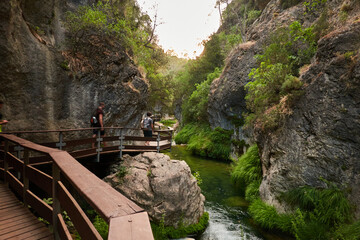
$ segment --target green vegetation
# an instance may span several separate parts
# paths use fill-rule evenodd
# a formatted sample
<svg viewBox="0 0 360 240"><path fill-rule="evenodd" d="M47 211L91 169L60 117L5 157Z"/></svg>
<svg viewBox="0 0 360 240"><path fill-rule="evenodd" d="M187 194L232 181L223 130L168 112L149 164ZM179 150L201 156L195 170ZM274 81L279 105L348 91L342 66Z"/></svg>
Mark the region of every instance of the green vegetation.
<svg viewBox="0 0 360 240"><path fill-rule="evenodd" d="M129 169L127 167L123 166L120 165L118 168L116 175L120 180L124 178L127 173L128 175Z"/></svg>
<svg viewBox="0 0 360 240"><path fill-rule="evenodd" d="M306 9L305 14L313 14L317 13L320 9L324 7L327 1L328 0L309 0L304 2L304 5Z"/></svg>
<svg viewBox="0 0 360 240"><path fill-rule="evenodd" d="M246 186L245 195L246 200L250 201L259 197L259 192L258 190L261 182L262 176L262 172L260 159L257 145L252 145L235 163L231 174L232 180L240 185Z"/></svg>
<svg viewBox="0 0 360 240"><path fill-rule="evenodd" d="M199 172L197 171L193 173L193 177L194 176L196 180L198 185L200 186L202 183L202 179Z"/></svg>
<svg viewBox="0 0 360 240"><path fill-rule="evenodd" d="M162 73L164 67L168 62L170 57L166 55L162 49L156 45L156 38L153 34L158 23L152 21L148 15L142 13L140 8L135 0L122 1L118 0L111 1L107 0L102 0L91 6L81 6L74 12L68 12L66 16L65 26L68 31L67 47L69 48L69 53L65 54L69 60L72 71L92 71L100 74L102 65L105 59L115 52L129 55L150 82L150 106L160 103L166 108L170 108L168 103L172 103L172 90L170 77Z"/></svg>
<svg viewBox="0 0 360 240"><path fill-rule="evenodd" d="M327 186L323 188L316 188L308 186L303 186L292 190L283 194L279 200L283 201L291 207L293 211L289 213L283 214L278 213L274 207L262 202L259 196L259 188L262 178L260 162L257 145L252 145L247 152L236 161L232 171L232 179L238 183L245 185L245 194L246 200L250 201L249 212L257 224L264 228L271 230L279 230L292 235L298 240L310 240L308 239L327 240L337 239L346 240L356 240L360 234L360 220L352 224L352 208L346 197L346 193L338 188L336 185L320 178Z"/></svg>
<svg viewBox="0 0 360 240"><path fill-rule="evenodd" d="M168 119L166 120L162 120L159 122L166 126L170 127L174 125L177 121L178 120L172 119Z"/></svg>
<svg viewBox="0 0 360 240"><path fill-rule="evenodd" d="M215 159L224 160L228 160L229 158L231 141L230 138L233 131L224 130L220 128L217 128L213 130L206 124L198 124L190 123L181 129L181 131L175 136L175 140L177 144L188 144L187 148L193 152L194 154L206 157L210 157Z"/></svg>
<svg viewBox="0 0 360 240"><path fill-rule="evenodd" d="M107 239L108 237L109 226L108 226L107 222L98 215L96 215L93 221L93 224L94 226L97 230L103 239Z"/></svg>
<svg viewBox="0 0 360 240"><path fill-rule="evenodd" d="M207 80L199 84L195 84L196 88L192 93L187 101L185 101L182 107L183 123L200 122L207 123L207 112L208 96L210 89L211 82L220 75L221 71L219 68L215 68L214 72L207 75Z"/></svg>
<svg viewBox="0 0 360 240"><path fill-rule="evenodd" d="M192 224L188 226L184 226L184 224L180 223L179 227L175 228L171 226L165 226L164 223L164 216L162 221L158 224L154 223L151 223L151 225L153 233L155 240L161 240L174 239L186 237L187 235L194 234L198 235L199 234L203 232L206 228L208 224L209 219L209 215L206 211L204 213L199 220L200 221L196 224Z"/></svg>
<svg viewBox="0 0 360 240"><path fill-rule="evenodd" d="M292 216L287 214L281 214L277 213L276 209L272 206L265 204L262 200L258 198L251 203L249 207L249 212L255 221L257 223L262 227L266 229L272 230L279 229L283 231L284 232L291 232L292 226Z"/></svg>
<svg viewBox="0 0 360 240"><path fill-rule="evenodd" d="M298 4L303 1L301 0L281 0L280 3L283 9L289 8Z"/></svg>
<svg viewBox="0 0 360 240"><path fill-rule="evenodd" d="M298 78L300 67L309 63L316 50L316 45L315 36L310 28L303 29L300 23L295 21L287 28L280 28L271 36L270 43L264 50L264 54L256 56L260 66L252 70L248 76L255 80L248 83L245 87L248 92L245 98L248 109L252 112L245 115L245 120L246 126L251 126L265 130L275 130L281 123L283 116L291 114L291 105L302 92L300 89L302 85Z"/></svg>

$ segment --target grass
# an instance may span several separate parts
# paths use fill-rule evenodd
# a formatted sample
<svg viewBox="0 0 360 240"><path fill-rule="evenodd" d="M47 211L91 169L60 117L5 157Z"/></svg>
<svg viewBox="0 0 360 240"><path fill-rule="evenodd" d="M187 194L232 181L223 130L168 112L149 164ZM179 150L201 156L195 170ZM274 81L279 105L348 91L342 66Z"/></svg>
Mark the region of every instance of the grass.
<svg viewBox="0 0 360 240"><path fill-rule="evenodd" d="M185 227L182 223L178 228L175 228L171 226L164 226L164 220L162 220L159 224L153 223L151 223L151 225L153 233L155 240L159 240L176 239L185 237L189 235L198 235L203 232L206 228L208 224L209 219L209 215L206 211L199 220L198 224L193 224L186 226Z"/></svg>
<svg viewBox="0 0 360 240"><path fill-rule="evenodd" d="M240 157L235 163L232 170L231 176L233 180L244 188L245 186L245 196L246 200L250 201L249 212L255 222L263 228L270 230L278 230L292 235L298 240L358 240L360 235L360 221L353 222L352 207L346 197L346 193L333 183L320 178L327 186L323 188L317 188L309 186L302 186L287 192L280 196L278 200L282 201L288 205L293 210L285 214L278 213L275 207L264 203L260 198L259 189L262 178L261 165L258 149L256 145L252 145L245 154Z"/></svg>
<svg viewBox="0 0 360 240"><path fill-rule="evenodd" d="M262 172L260 159L257 145L252 145L247 151L247 152L240 157L235 163L235 165L231 174L232 179L236 182L244 183L247 186L255 182L257 183L261 182L262 176Z"/></svg>
<svg viewBox="0 0 360 240"><path fill-rule="evenodd" d="M196 124L192 123L184 126L181 130L175 137L176 144L187 144L187 148L193 152L194 154L199 155L204 157L208 157L221 160L229 160L229 157L231 149L231 139L232 131L226 130L220 128L216 128L213 130L206 124Z"/></svg>

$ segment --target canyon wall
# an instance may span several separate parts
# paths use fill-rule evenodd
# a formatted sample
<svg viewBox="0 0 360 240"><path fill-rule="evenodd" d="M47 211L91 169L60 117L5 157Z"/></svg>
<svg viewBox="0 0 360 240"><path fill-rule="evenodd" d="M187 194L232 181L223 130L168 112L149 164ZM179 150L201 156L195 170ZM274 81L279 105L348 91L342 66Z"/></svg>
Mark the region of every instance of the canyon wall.
<svg viewBox="0 0 360 240"><path fill-rule="evenodd" d="M338 187L346 191L348 197L355 206L360 206L360 160L360 76L359 72L360 22L360 7L358 3L346 1L327 0L329 14L328 18L329 32L318 41L318 50L310 65L303 67L300 72L300 79L303 83L302 89L304 93L296 102L291 110L292 114L286 117L284 122L276 131L264 131L260 129L253 129L245 132L240 128L239 140L245 140L250 144L256 142L260 151L263 173L263 178L260 190L261 199L275 206L282 212L288 208L279 198L282 193L295 188L306 185L317 187L325 187L323 179L335 183ZM278 26L286 26L296 20L308 27L319 21L320 14L306 14L303 2L286 9L282 9L279 1L274 0L269 2L259 18L253 23L247 31L247 37L249 41L238 46L228 58L223 72L219 79L213 81L209 97L209 106L208 111L212 128L219 126L228 129L239 129L230 120L235 117L240 119L246 110L244 86L250 81L248 74L257 64L254 58L256 54L262 53L265 40ZM346 19L341 18L345 4L349 6ZM360 217L360 209L356 208L356 215Z"/></svg>
<svg viewBox="0 0 360 240"><path fill-rule="evenodd" d="M96 67L96 72L81 68L75 73L69 70L70 61L66 49L65 40L64 17L66 12L88 1L30 0L10 0L0 2L0 54L2 61L0 61L0 98L5 102L2 112L5 119L10 119L10 123L6 126L5 131L20 130L30 130L89 127L89 120L92 113L100 101L106 102L105 115L105 126L139 127L141 116L146 106L149 84L142 76L130 57L126 53L121 46L114 44L105 47L111 53L101 56L101 64ZM90 53L95 57L96 52Z"/></svg>

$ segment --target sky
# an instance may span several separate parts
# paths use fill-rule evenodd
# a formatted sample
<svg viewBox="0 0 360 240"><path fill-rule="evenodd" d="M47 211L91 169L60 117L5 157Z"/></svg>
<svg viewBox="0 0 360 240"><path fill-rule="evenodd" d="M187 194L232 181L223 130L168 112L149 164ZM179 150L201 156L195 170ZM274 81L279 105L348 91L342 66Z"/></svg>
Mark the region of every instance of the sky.
<svg viewBox="0 0 360 240"><path fill-rule="evenodd" d="M214 7L217 0L138 0L138 2L143 11L148 13L153 20L154 13L157 8L158 22L163 23L157 27L156 34L158 37L158 43L165 51L169 50L173 50L178 57L194 58L200 55L203 50L201 42L209 37L212 33L216 32L220 25L220 17L217 9Z"/></svg>

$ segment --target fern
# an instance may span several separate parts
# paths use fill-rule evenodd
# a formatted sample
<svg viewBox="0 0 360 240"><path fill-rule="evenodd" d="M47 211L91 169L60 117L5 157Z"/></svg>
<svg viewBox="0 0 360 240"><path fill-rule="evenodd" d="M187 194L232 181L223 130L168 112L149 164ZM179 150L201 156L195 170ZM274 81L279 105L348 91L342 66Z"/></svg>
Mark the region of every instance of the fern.
<svg viewBox="0 0 360 240"><path fill-rule="evenodd" d="M241 182L246 184L247 185L251 184L253 182L261 182L262 176L262 172L260 159L257 145L252 145L245 154L242 155L236 163L236 164L231 174L232 179L236 182Z"/></svg>

